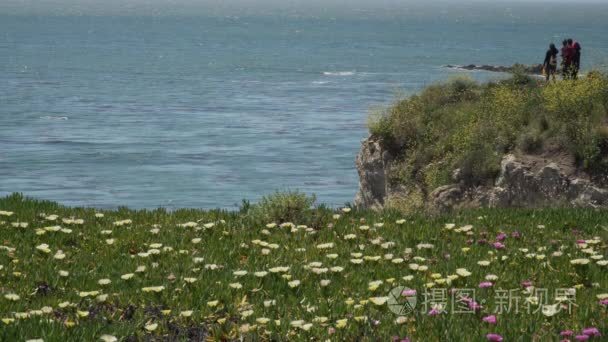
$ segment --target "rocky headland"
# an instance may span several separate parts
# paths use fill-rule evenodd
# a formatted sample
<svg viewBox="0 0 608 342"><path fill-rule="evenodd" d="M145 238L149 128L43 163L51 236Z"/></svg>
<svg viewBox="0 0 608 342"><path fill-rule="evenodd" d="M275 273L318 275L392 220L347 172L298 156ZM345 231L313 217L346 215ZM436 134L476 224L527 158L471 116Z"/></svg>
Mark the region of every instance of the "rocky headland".
<svg viewBox="0 0 608 342"><path fill-rule="evenodd" d="M499 175L483 185L467 185L462 178L460 170L455 168L452 173L452 183L438 187L426 195L424 206L432 211L445 211L453 209L484 207L498 208L519 207L573 206L582 207L608 207L608 189L602 180L596 179L576 166L575 158L568 153L560 150L554 151L548 150L537 154L509 153L502 157ZM355 206L380 209L392 201L404 198L413 190L391 181L390 173L397 165L395 155L384 147L381 139L371 136L362 142L360 151L356 158L356 165L360 180L359 190L355 199Z"/></svg>

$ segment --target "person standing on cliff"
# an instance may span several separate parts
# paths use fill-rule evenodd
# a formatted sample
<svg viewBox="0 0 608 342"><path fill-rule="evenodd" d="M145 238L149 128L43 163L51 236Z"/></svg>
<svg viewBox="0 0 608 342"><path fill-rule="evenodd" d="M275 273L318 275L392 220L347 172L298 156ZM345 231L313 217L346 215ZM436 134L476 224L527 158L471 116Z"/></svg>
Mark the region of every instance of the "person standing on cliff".
<svg viewBox="0 0 608 342"><path fill-rule="evenodd" d="M573 79L577 79L578 73L580 69L581 51L581 45L577 42L576 41L571 44L573 50L572 67L572 77Z"/></svg>
<svg viewBox="0 0 608 342"><path fill-rule="evenodd" d="M569 47L568 40L564 40L562 43L563 45L561 49L562 63L562 73L563 79L570 79L571 75L571 71L573 54L573 50L570 45Z"/></svg>
<svg viewBox="0 0 608 342"><path fill-rule="evenodd" d="M549 48L546 53L545 59L543 65L543 69L546 76L547 83L549 82L552 75L554 81L556 80L556 76L555 76L557 68L557 56L559 52L553 43L551 43Z"/></svg>

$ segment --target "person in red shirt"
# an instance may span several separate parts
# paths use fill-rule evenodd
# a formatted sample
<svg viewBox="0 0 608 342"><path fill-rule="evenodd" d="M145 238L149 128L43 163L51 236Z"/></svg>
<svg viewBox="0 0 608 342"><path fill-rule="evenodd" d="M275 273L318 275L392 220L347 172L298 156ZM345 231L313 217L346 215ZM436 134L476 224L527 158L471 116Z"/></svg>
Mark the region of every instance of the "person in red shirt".
<svg viewBox="0 0 608 342"><path fill-rule="evenodd" d="M562 63L562 71L563 79L568 79L571 77L572 73L571 73L573 57L573 50L569 44L568 45L568 40L564 40L562 43L563 45L561 49Z"/></svg>

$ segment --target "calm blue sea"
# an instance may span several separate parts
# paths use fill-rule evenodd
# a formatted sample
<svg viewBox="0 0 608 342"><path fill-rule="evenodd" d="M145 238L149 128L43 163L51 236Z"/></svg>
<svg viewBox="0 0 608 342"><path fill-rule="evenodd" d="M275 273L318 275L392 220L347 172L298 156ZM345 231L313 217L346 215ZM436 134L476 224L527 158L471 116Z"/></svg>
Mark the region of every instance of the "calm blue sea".
<svg viewBox="0 0 608 342"><path fill-rule="evenodd" d="M496 5L451 5L415 8L404 7L379 11L353 9L329 12L267 12L242 15L217 15L204 12L173 15L20 15L0 14L0 196L15 192L72 205L108 208L125 205L136 208L169 207L234 208L243 198L254 200L275 190L295 189L316 194L319 202L338 206L352 200L359 184L354 162L361 140L367 136L366 119L370 109L389 104L396 96L410 94L433 82L461 73L441 67L447 64L483 64L541 63L548 43L572 36L583 45L583 69L608 66L608 4L582 5L547 4L539 5ZM469 76L482 80L501 76L474 71Z"/></svg>

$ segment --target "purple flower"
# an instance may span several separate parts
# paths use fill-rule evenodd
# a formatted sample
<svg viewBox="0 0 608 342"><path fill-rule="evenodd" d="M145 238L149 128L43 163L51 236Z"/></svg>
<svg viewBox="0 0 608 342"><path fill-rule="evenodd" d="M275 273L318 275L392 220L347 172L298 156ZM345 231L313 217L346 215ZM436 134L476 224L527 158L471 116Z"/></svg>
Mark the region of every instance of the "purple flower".
<svg viewBox="0 0 608 342"><path fill-rule="evenodd" d="M490 341L495 342L499 342L503 341L503 337L501 335L492 333L490 333L486 335L487 340Z"/></svg>
<svg viewBox="0 0 608 342"><path fill-rule="evenodd" d="M392 342L410 342L410 339L406 337L405 338L401 338L398 336L393 336L392 338Z"/></svg>
<svg viewBox="0 0 608 342"><path fill-rule="evenodd" d="M412 289L405 289L407 290L403 290L401 294L403 296L416 296L416 290Z"/></svg>
<svg viewBox="0 0 608 342"><path fill-rule="evenodd" d="M528 287L532 286L532 281L528 280L524 280L526 281L521 282L521 286L524 288L528 288Z"/></svg>
<svg viewBox="0 0 608 342"><path fill-rule="evenodd" d="M473 244L474 240L472 239L468 239L466 242L467 245L469 245Z"/></svg>
<svg viewBox="0 0 608 342"><path fill-rule="evenodd" d="M560 333L560 336L573 336L574 334L575 333L571 330L565 330Z"/></svg>
<svg viewBox="0 0 608 342"><path fill-rule="evenodd" d="M476 242L481 245L486 244L487 244L487 240L485 239L480 239Z"/></svg>
<svg viewBox="0 0 608 342"><path fill-rule="evenodd" d="M435 308L434 308L432 309L428 312L429 317L430 316L435 316L441 313L440 312L440 311Z"/></svg>
<svg viewBox="0 0 608 342"><path fill-rule="evenodd" d="M511 237L516 238L520 238L521 236L521 234L517 231L515 231L511 233Z"/></svg>
<svg viewBox="0 0 608 342"><path fill-rule="evenodd" d="M604 299L600 300L600 302L598 302L602 305L604 305L608 306L608 298Z"/></svg>
<svg viewBox="0 0 608 342"><path fill-rule="evenodd" d="M575 336L575 338L577 341L585 341L589 339L589 336L585 335L579 335Z"/></svg>
<svg viewBox="0 0 608 342"><path fill-rule="evenodd" d="M505 245L500 242L494 242L493 245L494 248L499 249L504 249L505 247Z"/></svg>
<svg viewBox="0 0 608 342"><path fill-rule="evenodd" d="M497 319L495 315L490 315L482 318L483 321L491 324L495 324L497 323Z"/></svg>
<svg viewBox="0 0 608 342"><path fill-rule="evenodd" d="M497 241L501 242L505 240L507 236L506 234L501 232L501 233L498 234L496 238Z"/></svg>
<svg viewBox="0 0 608 342"><path fill-rule="evenodd" d="M471 301L470 303L469 301L468 307L472 310L477 311L483 308L481 307L483 306L479 305L476 301Z"/></svg>
<svg viewBox="0 0 608 342"><path fill-rule="evenodd" d="M585 335L592 337L597 337L601 336L601 334L597 328L593 327L590 327L583 329L582 333Z"/></svg>
<svg viewBox="0 0 608 342"><path fill-rule="evenodd" d="M488 281L484 281L479 284L479 288L488 288L493 286L493 283Z"/></svg>

